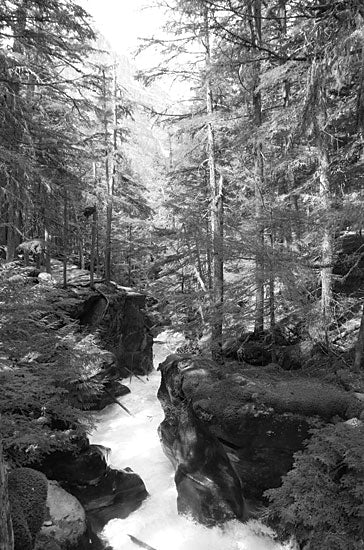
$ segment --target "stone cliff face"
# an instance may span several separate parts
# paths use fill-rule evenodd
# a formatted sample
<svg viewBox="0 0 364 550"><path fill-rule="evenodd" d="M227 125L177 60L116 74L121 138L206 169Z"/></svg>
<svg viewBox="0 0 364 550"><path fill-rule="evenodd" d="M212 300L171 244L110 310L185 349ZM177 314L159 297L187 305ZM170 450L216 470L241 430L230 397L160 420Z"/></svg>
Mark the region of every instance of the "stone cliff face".
<svg viewBox="0 0 364 550"><path fill-rule="evenodd" d="M89 290L83 301L78 307L74 316L81 320L81 324L91 326L98 329L103 345L114 354L121 375L127 376L131 373L138 374L147 374L153 368L153 357L152 350L153 338L149 330L149 324L145 309L145 295L120 287L114 288L98 284L99 288L94 291Z"/></svg>
<svg viewBox="0 0 364 550"><path fill-rule="evenodd" d="M206 478L212 478L210 466L220 481L220 473L224 468L230 478L227 485L229 492L235 495L238 490L236 483L231 481L236 473L244 495L248 498L260 499L266 489L279 486L282 478L292 467L294 453L302 448L306 439L310 437L310 429L331 421L359 416L364 404L336 386L317 379L293 376L274 365L263 367L245 367L238 363L230 363L221 368L210 360L199 357L175 356L168 357L160 367L162 374L161 388L158 396L163 406L166 417L161 426L160 434L166 452L177 468L176 479L177 487L187 463L194 473L206 468ZM239 516L237 504L238 499L234 496L234 504L230 509ZM230 465L222 458L222 467L218 466L220 458L228 455ZM212 457L211 463L207 463L206 454ZM212 440L215 454L209 450Z"/></svg>
<svg viewBox="0 0 364 550"><path fill-rule="evenodd" d="M160 427L160 437L166 454L176 468L175 481L178 493L177 506L180 513L192 515L194 519L207 525L212 525L236 518L243 520L247 519L247 513L241 485L239 478L231 464L222 445L214 435L207 430L203 422L198 419L186 399L183 389L183 375L180 370L178 359L167 360L159 366L162 373L161 386L158 393L158 397L163 407L165 414L165 418Z"/></svg>

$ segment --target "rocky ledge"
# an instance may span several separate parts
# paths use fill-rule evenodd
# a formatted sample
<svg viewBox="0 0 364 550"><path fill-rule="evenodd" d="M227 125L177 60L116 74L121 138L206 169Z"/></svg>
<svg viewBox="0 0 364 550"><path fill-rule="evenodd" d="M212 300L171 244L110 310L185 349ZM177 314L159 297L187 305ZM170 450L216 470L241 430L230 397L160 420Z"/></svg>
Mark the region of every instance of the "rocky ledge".
<svg viewBox="0 0 364 550"><path fill-rule="evenodd" d="M42 464L42 470L49 479L56 479L62 487L78 499L86 512L87 519L95 533L100 533L108 521L115 518L125 518L132 512L137 509L148 495L146 488L141 478L129 468L118 470L109 467L107 462L110 449L97 445L89 445L75 455L70 452L57 452L49 456Z"/></svg>
<svg viewBox="0 0 364 550"><path fill-rule="evenodd" d="M329 423L363 415L364 402L336 386L321 380L283 371L277 364L264 367L251 367L234 362L219 366L212 361L203 357L171 355L159 367L163 376L158 395L165 413L165 419L160 428L160 435L165 451L176 467L176 479L180 511L188 511L200 520L203 515L206 523L235 516L242 518L246 515L241 494L250 499L261 499L265 490L279 486L282 478L292 467L294 453L302 448L304 443L310 436L310 430ZM204 491L204 497L199 502L199 510L194 509L196 505L185 503ZM217 495L222 503L223 510L216 510L209 500Z"/></svg>

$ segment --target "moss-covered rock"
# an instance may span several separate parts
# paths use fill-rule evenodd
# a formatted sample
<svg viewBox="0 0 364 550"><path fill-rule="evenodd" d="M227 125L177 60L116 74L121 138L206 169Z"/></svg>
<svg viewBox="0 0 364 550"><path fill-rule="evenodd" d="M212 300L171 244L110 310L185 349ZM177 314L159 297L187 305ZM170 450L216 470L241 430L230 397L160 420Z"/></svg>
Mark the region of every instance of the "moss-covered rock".
<svg viewBox="0 0 364 550"><path fill-rule="evenodd" d="M168 358L161 366L163 377L158 396L169 416L178 416L178 409L183 401L188 402L196 418L215 436L224 444L241 478L244 494L249 497L260 498L266 489L279 486L282 478L292 467L294 453L303 448L303 444L310 436L310 430L330 422L360 416L364 404L351 393L326 381L296 373L294 377L290 373L273 364L262 367L245 366L236 362L226 363L223 368L206 358L179 356L175 355Z"/></svg>
<svg viewBox="0 0 364 550"><path fill-rule="evenodd" d="M18 468L9 473L8 479L9 497L14 535L14 550L32 550L34 546L35 538L43 523L45 515L47 495L47 479L43 474L35 470L28 468Z"/></svg>

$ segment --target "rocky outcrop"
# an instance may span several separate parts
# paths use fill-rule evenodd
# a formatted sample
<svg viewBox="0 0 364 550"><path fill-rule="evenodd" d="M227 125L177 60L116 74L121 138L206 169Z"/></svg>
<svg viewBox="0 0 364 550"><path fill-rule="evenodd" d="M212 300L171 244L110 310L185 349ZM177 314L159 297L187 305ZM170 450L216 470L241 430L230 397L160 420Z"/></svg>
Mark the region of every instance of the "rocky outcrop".
<svg viewBox="0 0 364 550"><path fill-rule="evenodd" d="M106 447L99 445L90 445L86 440L79 443L80 447L80 451L76 453L69 451L57 451L47 456L39 466L48 479L56 480L69 487L80 485L96 485L104 474L108 466L108 457L110 450Z"/></svg>
<svg viewBox="0 0 364 550"><path fill-rule="evenodd" d="M57 479L65 489L79 500L86 512L91 525L95 532L100 532L108 521L115 518L124 518L139 507L148 494L142 479L138 475L128 468L121 470L116 470L109 467L107 463L109 449L96 445L88 445L79 453L75 455L70 452L59 452L49 456L42 464L42 470L46 473L48 478Z"/></svg>
<svg viewBox="0 0 364 550"><path fill-rule="evenodd" d="M183 390L183 376L179 370L178 359L169 359L159 366L162 373L162 379L158 397L162 404L165 414L165 418L160 427L160 436L166 455L170 458L176 469L175 479L178 495L177 504L179 513L191 515L194 519L207 525L212 525L231 519L237 518L243 520L247 517L246 509L240 481L228 458L222 445L215 436L206 429L203 422L194 414L192 409L186 401L186 397Z"/></svg>
<svg viewBox="0 0 364 550"><path fill-rule="evenodd" d="M292 468L293 454L303 447L303 443L310 435L310 429L340 418L344 419L359 416L364 404L336 386L317 379L307 378L283 371L277 364L264 367L248 367L235 362L220 367L211 361L200 357L171 356L161 366L162 380L159 396L165 410L167 430L162 424L161 435L168 454L176 462L182 440L188 445L187 437L180 433L184 420L180 421L177 416L187 409L189 422L199 427L201 433L193 432L191 453L195 455L195 438L205 439L216 438L222 444L240 478L244 494L249 498L261 498L264 491L280 485L282 476ZM179 461L184 462L189 451L186 446ZM200 452L203 461L205 456Z"/></svg>
<svg viewBox="0 0 364 550"><path fill-rule="evenodd" d="M107 349L114 354L120 373L125 376L131 373L138 374L146 374L151 371L153 364L152 348L153 338L150 332L148 319L145 310L146 296L127 288L116 286L96 285L96 291L87 290L84 300L80 303L73 315L78 318L83 326L87 325L98 329L102 341Z"/></svg>
<svg viewBox="0 0 364 550"><path fill-rule="evenodd" d="M96 485L72 486L72 492L80 501L86 510L87 516L94 531L98 533L102 531L103 527L112 519L117 518L123 519L138 508L148 495L148 493L142 480L139 475L135 473L129 468L122 470L116 470L108 467Z"/></svg>

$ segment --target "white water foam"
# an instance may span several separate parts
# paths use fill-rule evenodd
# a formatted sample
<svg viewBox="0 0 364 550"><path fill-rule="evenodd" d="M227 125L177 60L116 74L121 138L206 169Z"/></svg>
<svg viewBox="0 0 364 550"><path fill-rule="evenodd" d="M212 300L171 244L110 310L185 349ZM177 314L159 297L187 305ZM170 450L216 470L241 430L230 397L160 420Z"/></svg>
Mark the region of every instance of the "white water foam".
<svg viewBox="0 0 364 550"><path fill-rule="evenodd" d="M133 414L131 418L119 407L113 404L94 416L98 425L91 437L91 443L104 445L111 448L110 465L115 468L130 467L141 476L150 495L143 503L141 507L124 520L118 519L112 520L106 525L103 534L115 550L135 550L139 547L129 539L128 534L133 535L157 550L225 550L289 550L289 546L283 546L273 541L273 532L255 520L245 524L235 521L228 522L222 527L207 528L177 514L177 493L175 488L173 467L162 451L157 431L158 426L163 419L163 412L156 397L161 375L155 370L147 379L140 380L134 377L129 383L131 393L121 399L123 403ZM154 357L156 366L181 343L181 338L164 332L158 339L161 343L154 344L155 352Z"/></svg>

